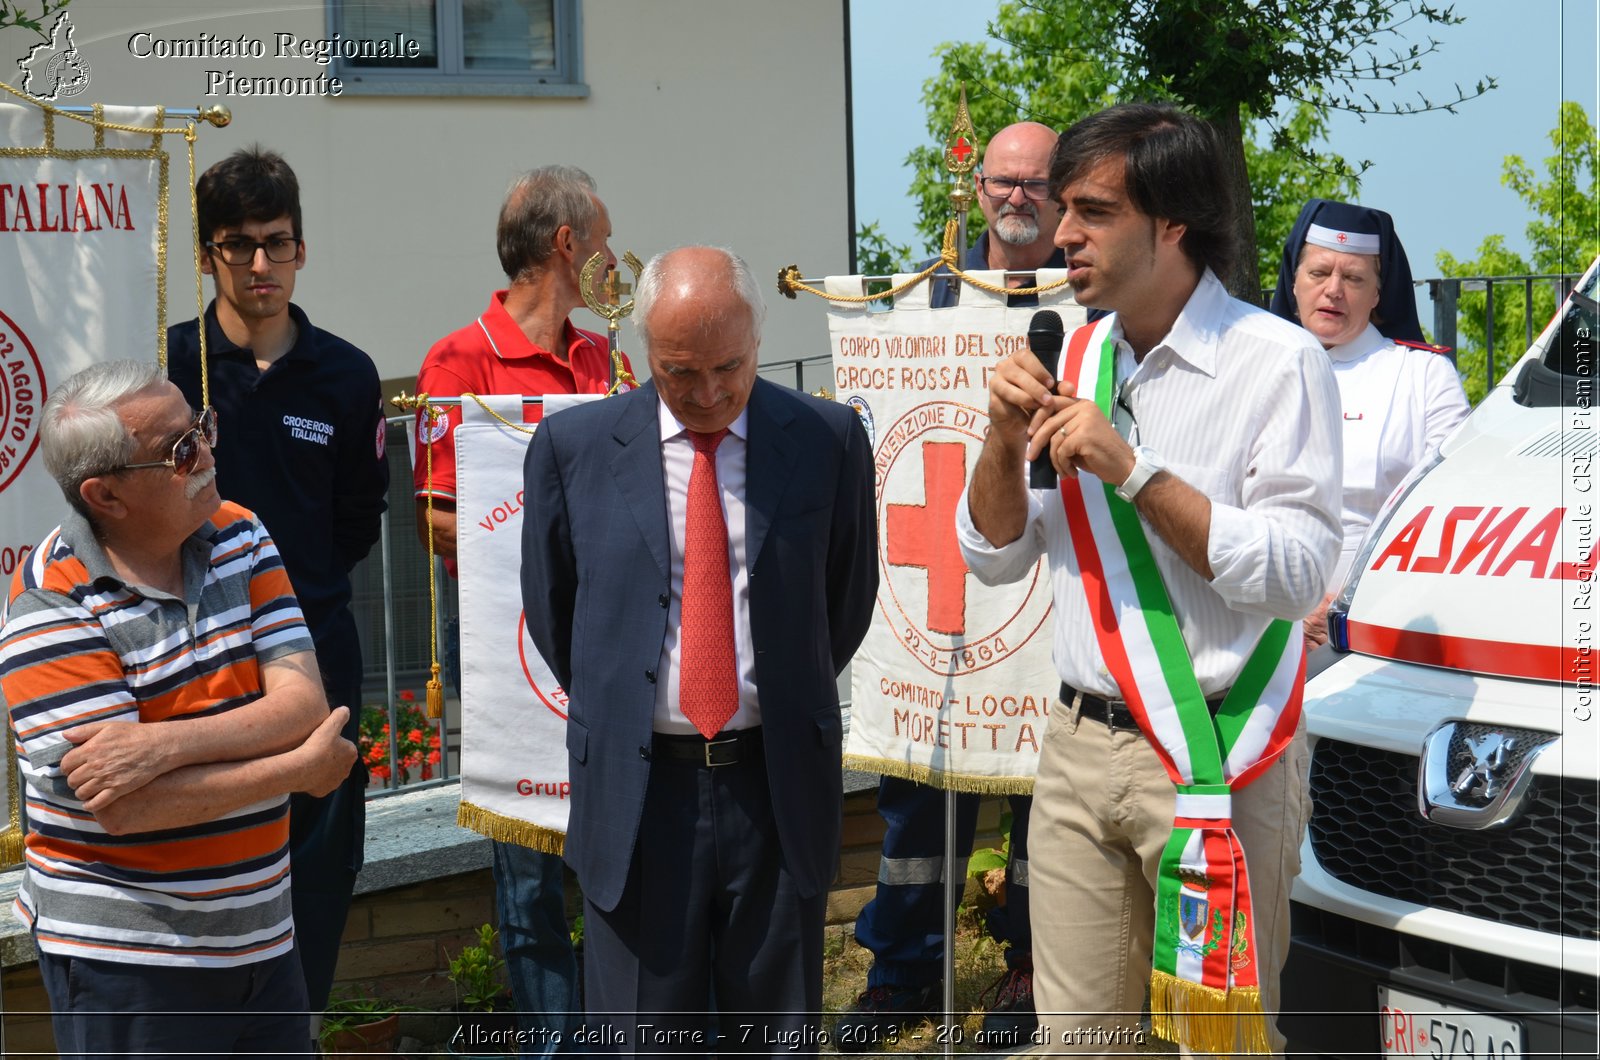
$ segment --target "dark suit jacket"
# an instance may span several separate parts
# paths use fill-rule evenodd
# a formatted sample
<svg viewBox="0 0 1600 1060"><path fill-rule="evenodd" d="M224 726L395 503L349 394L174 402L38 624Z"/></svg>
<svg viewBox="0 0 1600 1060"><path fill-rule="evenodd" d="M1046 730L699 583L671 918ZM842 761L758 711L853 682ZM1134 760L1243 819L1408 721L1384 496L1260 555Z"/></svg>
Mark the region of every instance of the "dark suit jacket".
<svg viewBox="0 0 1600 1060"><path fill-rule="evenodd" d="M526 496L522 548L522 590L529 634L569 696L568 745L572 786L566 854L591 902L609 912L620 900L631 864L651 766L656 669L665 635L670 587L670 543L654 385L551 415L537 429L525 463ZM871 620L878 578L872 458L866 434L854 411L758 379L750 398L745 505L751 631L770 791L784 859L805 898L826 889L836 871L841 823L841 723L835 679L859 645Z"/></svg>

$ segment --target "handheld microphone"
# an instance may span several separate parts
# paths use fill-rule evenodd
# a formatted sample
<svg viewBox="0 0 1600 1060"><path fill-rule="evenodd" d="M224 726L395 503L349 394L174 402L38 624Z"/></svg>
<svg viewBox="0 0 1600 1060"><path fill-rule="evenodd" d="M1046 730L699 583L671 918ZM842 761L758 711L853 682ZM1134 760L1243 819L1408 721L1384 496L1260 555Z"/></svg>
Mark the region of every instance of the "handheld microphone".
<svg viewBox="0 0 1600 1060"><path fill-rule="evenodd" d="M1061 317L1056 311L1045 309L1035 313L1030 322L1028 333L1028 341L1030 349L1042 364L1054 375L1064 341L1064 327ZM1050 461L1048 447L1029 465L1029 487L1036 489L1054 489L1058 482L1058 475Z"/></svg>

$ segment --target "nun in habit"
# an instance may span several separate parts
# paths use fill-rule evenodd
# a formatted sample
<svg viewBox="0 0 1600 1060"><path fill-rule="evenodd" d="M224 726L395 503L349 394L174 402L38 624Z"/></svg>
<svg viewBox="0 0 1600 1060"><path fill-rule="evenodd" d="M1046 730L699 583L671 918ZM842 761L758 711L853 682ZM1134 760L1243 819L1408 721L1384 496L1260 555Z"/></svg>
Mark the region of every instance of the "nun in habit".
<svg viewBox="0 0 1600 1060"><path fill-rule="evenodd" d="M1305 205L1285 245L1271 311L1309 330L1326 348L1340 391L1343 413L1343 548L1323 603L1306 621L1307 641L1319 645L1326 640L1325 614L1328 601L1341 585L1365 533L1385 499L1413 468L1431 456L1470 410L1462 384L1444 349L1426 344L1416 310L1410 266L1389 214L1377 209L1314 198Z"/></svg>

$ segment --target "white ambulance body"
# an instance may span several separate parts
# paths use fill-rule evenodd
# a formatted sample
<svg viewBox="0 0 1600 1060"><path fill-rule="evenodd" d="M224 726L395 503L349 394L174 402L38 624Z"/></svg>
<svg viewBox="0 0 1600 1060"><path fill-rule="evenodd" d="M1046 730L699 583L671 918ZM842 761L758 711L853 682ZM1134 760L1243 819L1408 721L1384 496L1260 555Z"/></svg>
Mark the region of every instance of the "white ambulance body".
<svg viewBox="0 0 1600 1060"><path fill-rule="evenodd" d="M1596 266L1592 267L1528 353L1381 512L1329 617L1333 641L1347 653L1308 682L1306 700L1314 809L1294 890L1293 947L1285 978L1283 1027L1295 1052L1454 1058L1596 1055L1596 977L1600 968L1600 594L1593 577L1600 526L1600 431L1596 368Z"/></svg>

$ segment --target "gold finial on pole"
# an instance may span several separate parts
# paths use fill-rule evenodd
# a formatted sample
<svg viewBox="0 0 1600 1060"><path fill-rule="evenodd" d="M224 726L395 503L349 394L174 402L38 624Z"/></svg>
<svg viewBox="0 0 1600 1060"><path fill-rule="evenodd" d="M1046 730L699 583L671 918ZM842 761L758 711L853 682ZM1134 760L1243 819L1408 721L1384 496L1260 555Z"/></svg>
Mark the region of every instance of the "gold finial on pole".
<svg viewBox="0 0 1600 1060"><path fill-rule="evenodd" d="M791 300L795 300L797 296L798 284L802 282L802 276L801 271L796 264L791 264L779 270L777 282L777 288L780 294Z"/></svg>
<svg viewBox="0 0 1600 1060"><path fill-rule="evenodd" d="M608 343L612 367L611 392L615 392L620 386L635 387L639 385L622 361L619 340L620 321L633 312L634 302L630 297L626 302L621 301L621 295L630 294L638 283L644 266L633 252L627 250L621 259L633 273L633 285L620 280L617 270L609 268L600 286L595 284L595 277L605 265L605 255L598 251L586 262L580 274L581 293L588 308L607 321Z"/></svg>
<svg viewBox="0 0 1600 1060"><path fill-rule="evenodd" d="M961 82L956 120L946 140L945 166L955 179L949 196L952 207L958 217L964 218L972 203L974 195L968 178L978 163L977 138L966 99L964 82Z"/></svg>
<svg viewBox="0 0 1600 1060"><path fill-rule="evenodd" d="M231 124L232 117L230 108L222 104L213 104L208 106L197 108L196 116L198 120L208 123L218 128L223 128Z"/></svg>

